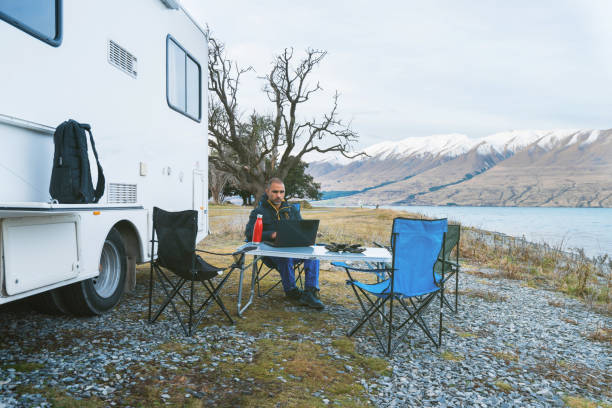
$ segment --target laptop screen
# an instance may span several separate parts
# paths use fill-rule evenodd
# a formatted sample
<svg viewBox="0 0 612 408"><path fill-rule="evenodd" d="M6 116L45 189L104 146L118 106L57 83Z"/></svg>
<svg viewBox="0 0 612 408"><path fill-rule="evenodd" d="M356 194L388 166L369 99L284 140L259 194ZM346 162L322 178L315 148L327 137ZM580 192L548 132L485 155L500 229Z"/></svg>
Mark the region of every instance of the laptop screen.
<svg viewBox="0 0 612 408"><path fill-rule="evenodd" d="M319 224L319 220L280 220L282 221L277 221L266 230L271 231L276 231L277 233L276 239L272 242L266 241L267 244L278 247L301 247L314 245Z"/></svg>

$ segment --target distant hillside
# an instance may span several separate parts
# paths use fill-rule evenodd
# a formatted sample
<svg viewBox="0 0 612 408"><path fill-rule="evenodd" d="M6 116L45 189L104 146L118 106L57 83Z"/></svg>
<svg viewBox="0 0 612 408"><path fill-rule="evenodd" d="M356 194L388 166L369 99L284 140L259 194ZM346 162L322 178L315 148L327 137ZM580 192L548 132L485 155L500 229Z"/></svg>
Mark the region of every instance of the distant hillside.
<svg viewBox="0 0 612 408"><path fill-rule="evenodd" d="M347 163L330 161L310 163L309 170L317 182L321 183L325 198L335 198L339 203L352 204L445 205L524 206L557 206L612 207L612 130L557 130L553 131L514 131L495 134L481 139L471 139L464 135L445 135L406 139L399 142L383 142L363 150L370 156Z"/></svg>

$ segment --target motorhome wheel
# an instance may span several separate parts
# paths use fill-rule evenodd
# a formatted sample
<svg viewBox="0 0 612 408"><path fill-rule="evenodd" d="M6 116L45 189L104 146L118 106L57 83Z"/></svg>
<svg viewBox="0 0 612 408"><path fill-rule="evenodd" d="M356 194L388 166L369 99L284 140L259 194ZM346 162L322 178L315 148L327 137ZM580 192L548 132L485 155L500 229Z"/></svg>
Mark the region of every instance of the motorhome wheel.
<svg viewBox="0 0 612 408"><path fill-rule="evenodd" d="M113 227L106 238L103 246L99 265L100 271L99 276L66 287L62 294L71 312L76 315L98 315L106 312L111 309L118 303L123 295L127 271L127 267L124 243L119 232Z"/></svg>

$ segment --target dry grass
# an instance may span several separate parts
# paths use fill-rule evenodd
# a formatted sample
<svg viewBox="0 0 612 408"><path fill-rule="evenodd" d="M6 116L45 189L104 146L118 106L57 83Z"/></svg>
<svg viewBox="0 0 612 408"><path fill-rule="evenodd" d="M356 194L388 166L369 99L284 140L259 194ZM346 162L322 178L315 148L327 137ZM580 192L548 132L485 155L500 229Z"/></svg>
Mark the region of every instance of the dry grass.
<svg viewBox="0 0 612 408"><path fill-rule="evenodd" d="M562 316L561 320L569 324L574 325L578 325L578 322L574 319L563 317Z"/></svg>
<svg viewBox="0 0 612 408"><path fill-rule="evenodd" d="M577 396L567 396L562 399L569 408L612 408L612 404L607 403L603 402L590 400L586 398Z"/></svg>
<svg viewBox="0 0 612 408"><path fill-rule="evenodd" d="M499 351L497 352L492 352L491 355L498 359L503 360L507 363L512 362L517 362L519 358L518 359L518 355L513 352L509 351Z"/></svg>
<svg viewBox="0 0 612 408"><path fill-rule="evenodd" d="M599 327L592 332L587 334L586 336L589 340L601 342L606 343L612 345L612 329L607 327Z"/></svg>
<svg viewBox="0 0 612 408"><path fill-rule="evenodd" d="M345 367L347 363L331 359L322 347L309 341L299 342L287 340L262 340L257 343L259 350L252 363L244 364L221 364L221 369L231 376L240 376L244 378L252 378L258 386L251 395L244 395L238 400L231 401L240 406L249 407L275 406L279 401L283 401L282 406L309 407L324 406L319 398L312 396L312 392L323 389L325 394L344 406L358 407L367 405L367 398L363 393L363 387L354 381L353 374L346 372ZM363 375L363 368L355 361L350 362L355 365L354 370Z"/></svg>
<svg viewBox="0 0 612 408"><path fill-rule="evenodd" d="M48 386L37 388L31 385L22 385L17 386L17 392L20 394L41 394L45 396L52 407L75 408L92 408L103 407L107 405L104 401L94 396L87 399L78 399L64 392L57 390L52 387Z"/></svg>
<svg viewBox="0 0 612 408"><path fill-rule="evenodd" d="M548 303L549 306L551 306L559 308L564 308L565 306L565 302L557 300L549 300Z"/></svg>
<svg viewBox="0 0 612 408"><path fill-rule="evenodd" d="M494 386L498 388L502 391L506 393L508 393L512 391L513 390L513 386L508 383L504 381L499 380L494 383Z"/></svg>
<svg viewBox="0 0 612 408"><path fill-rule="evenodd" d="M24 361L17 361L15 362L5 362L0 366L3 370L14 369L15 371L24 373L39 370L45 367L45 365L40 363L35 363Z"/></svg>
<svg viewBox="0 0 612 408"><path fill-rule="evenodd" d="M472 289L467 290L459 291L459 295L464 295L485 300L489 302L506 302L508 299L504 296L491 291Z"/></svg>
<svg viewBox="0 0 612 408"><path fill-rule="evenodd" d="M458 331L457 334L459 337L464 338L477 338L478 336L477 334L469 332Z"/></svg>
<svg viewBox="0 0 612 408"><path fill-rule="evenodd" d="M549 379L571 383L586 391L590 392L597 395L602 394L608 398L612 397L612 390L609 386L612 381L612 374L608 372L600 370L578 363L570 362L562 360L542 360L532 370Z"/></svg>
<svg viewBox="0 0 612 408"><path fill-rule="evenodd" d="M553 247L532 244L522 239L464 227L461 242L461 254L476 264L498 270L493 274L480 274L484 277L502 277L523 280L529 287L555 289L576 297L604 312L612 313L612 260L607 254L591 259L585 256L584 251L577 248L573 254L563 251L563 244Z"/></svg>
<svg viewBox="0 0 612 408"><path fill-rule="evenodd" d="M461 361L465 359L466 358L462 355L458 354L451 351L446 350L439 354L441 358L447 361Z"/></svg>

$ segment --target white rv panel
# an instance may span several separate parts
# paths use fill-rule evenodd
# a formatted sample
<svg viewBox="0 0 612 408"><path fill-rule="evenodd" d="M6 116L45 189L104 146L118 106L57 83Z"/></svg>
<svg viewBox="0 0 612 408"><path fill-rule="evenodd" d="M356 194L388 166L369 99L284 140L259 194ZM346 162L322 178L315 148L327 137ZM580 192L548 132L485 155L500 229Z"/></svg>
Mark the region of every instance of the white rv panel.
<svg viewBox="0 0 612 408"><path fill-rule="evenodd" d="M63 216L15 218L3 220L2 225L3 265L5 281L5 290L9 296L70 279L78 276L80 253L78 244L79 224L79 217L75 215Z"/></svg>
<svg viewBox="0 0 612 408"><path fill-rule="evenodd" d="M48 201L49 197L48 191L53 154L53 145L51 135L39 131L16 126L0 121L0 172L0 202L12 201L17 202L35 202Z"/></svg>
<svg viewBox="0 0 612 408"><path fill-rule="evenodd" d="M0 101L0 114L53 128L69 118L91 125L101 163L108 183L135 186L139 204L148 209L154 206L177 211L192 208L193 186L189 177L196 170L207 172L207 104L206 87L208 50L206 37L185 12L168 8L160 0L120 0L92 1L63 0L63 40L59 47L53 47L0 20L0 33L5 57L0 65L0 76L3 80ZM48 192L53 154L53 139L51 134L4 124L0 126L0 182L0 203L23 201L47 202L50 198ZM200 65L201 103L200 121L196 121L170 108L167 98L167 43L169 35ZM137 76L131 76L109 61L109 45L111 41L137 60ZM198 239L205 238L206 228L198 233ZM100 202L111 203L107 195Z"/></svg>
<svg viewBox="0 0 612 408"><path fill-rule="evenodd" d="M194 170L193 175L193 210L196 210L198 213L198 231L200 232L205 230L206 226L206 210L204 206L207 198L206 190L207 192L206 180L204 172L196 170Z"/></svg>
<svg viewBox="0 0 612 408"><path fill-rule="evenodd" d="M199 215L198 239L204 238L208 232L207 211L208 166L206 85L208 49L205 33L175 0L113 0L97 1L63 0L61 44L52 46L0 19L3 58L0 67L0 225L0 254L5 258L0 264L0 304L98 276L101 252L106 238L114 227L120 234L133 272L135 262L149 261L150 255L146 248L151 235L151 216L154 205L173 212L193 208ZM68 119L90 124L106 182L105 194L97 204L67 205L54 203L48 193L54 153L53 134L56 126ZM169 37L178 44L200 69L185 73L190 85L200 84L199 109L194 108L198 95L186 84L188 116L170 107L167 86L167 50ZM95 162L90 157L90 164L95 184ZM71 217L79 221L53 222Z"/></svg>

